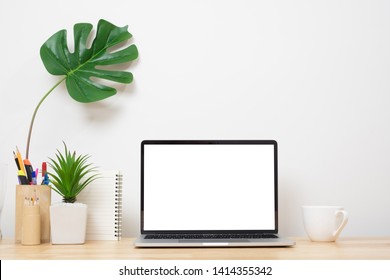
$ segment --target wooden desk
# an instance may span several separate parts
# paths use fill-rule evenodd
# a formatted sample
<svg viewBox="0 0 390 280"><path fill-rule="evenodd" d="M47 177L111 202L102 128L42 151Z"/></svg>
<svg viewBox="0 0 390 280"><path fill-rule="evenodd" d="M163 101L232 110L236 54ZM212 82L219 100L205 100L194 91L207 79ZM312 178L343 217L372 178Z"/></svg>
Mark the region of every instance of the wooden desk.
<svg viewBox="0 0 390 280"><path fill-rule="evenodd" d="M296 241L295 247L279 248L164 248L150 248L146 249L134 248L133 244L134 238L125 238L120 241L88 241L83 245L53 245L47 243L36 246L23 246L20 244L15 244L13 240L0 240L0 260L25 259L46 259L76 260L85 259L90 260L94 259L117 260L214 260L259 260L263 259L272 260L335 260L339 259L356 260L383 259L390 260L390 237L384 238L342 238L336 242L312 242L304 238L290 238Z"/></svg>

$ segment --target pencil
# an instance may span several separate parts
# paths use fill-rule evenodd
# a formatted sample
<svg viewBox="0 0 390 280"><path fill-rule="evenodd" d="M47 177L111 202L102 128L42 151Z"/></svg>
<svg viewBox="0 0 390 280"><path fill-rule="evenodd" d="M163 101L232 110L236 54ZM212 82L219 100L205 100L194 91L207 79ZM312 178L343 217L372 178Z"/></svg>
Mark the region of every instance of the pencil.
<svg viewBox="0 0 390 280"><path fill-rule="evenodd" d="M26 174L26 170L25 170L21 155L19 150L17 146L16 147L16 151L17 151L16 153L18 161L20 167L19 170L23 171L24 174Z"/></svg>
<svg viewBox="0 0 390 280"><path fill-rule="evenodd" d="M19 171L20 169L21 171L20 166L17 155L16 155L15 151L13 151L14 157L14 159L16 163L18 170Z"/></svg>

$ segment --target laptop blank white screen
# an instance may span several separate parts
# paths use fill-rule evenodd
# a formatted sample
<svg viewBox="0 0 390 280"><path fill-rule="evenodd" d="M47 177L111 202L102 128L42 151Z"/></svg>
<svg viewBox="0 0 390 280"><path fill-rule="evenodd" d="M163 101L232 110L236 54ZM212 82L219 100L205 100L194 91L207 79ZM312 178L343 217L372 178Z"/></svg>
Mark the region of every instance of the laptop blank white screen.
<svg viewBox="0 0 390 280"><path fill-rule="evenodd" d="M182 144L145 144L144 149L144 219L144 231L181 231L216 230L275 230L275 201L274 146L270 144L245 144L241 145L233 144L214 145Z"/></svg>

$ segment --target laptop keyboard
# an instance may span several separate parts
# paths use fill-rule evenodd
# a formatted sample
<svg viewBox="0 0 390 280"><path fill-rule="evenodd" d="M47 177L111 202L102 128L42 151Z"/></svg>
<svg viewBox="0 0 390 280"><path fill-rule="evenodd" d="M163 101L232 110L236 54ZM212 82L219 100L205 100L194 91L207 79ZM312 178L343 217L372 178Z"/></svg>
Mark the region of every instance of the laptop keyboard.
<svg viewBox="0 0 390 280"><path fill-rule="evenodd" d="M145 239L259 239L278 238L278 236L273 234L262 234L250 233L248 234L149 234L145 236Z"/></svg>

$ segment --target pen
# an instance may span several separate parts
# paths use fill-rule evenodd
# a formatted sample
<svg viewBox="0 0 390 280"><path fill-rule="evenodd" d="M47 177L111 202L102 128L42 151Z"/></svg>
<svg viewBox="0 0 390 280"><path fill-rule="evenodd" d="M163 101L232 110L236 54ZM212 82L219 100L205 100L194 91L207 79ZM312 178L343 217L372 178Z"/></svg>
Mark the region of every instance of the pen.
<svg viewBox="0 0 390 280"><path fill-rule="evenodd" d="M32 171L32 185L36 185L37 183L37 179L36 172L34 171Z"/></svg>
<svg viewBox="0 0 390 280"><path fill-rule="evenodd" d="M45 173L44 180L43 178L42 185L49 185L49 178L47 173Z"/></svg>
<svg viewBox="0 0 390 280"><path fill-rule="evenodd" d="M32 182L32 175L33 169L31 164L29 160L27 159L23 160L26 172L27 177L29 182Z"/></svg>
<svg viewBox="0 0 390 280"><path fill-rule="evenodd" d="M47 164L44 160L44 162L42 162L42 183L43 181L42 185L47 185L50 183L45 184L44 181L45 183L45 179L47 175L46 176L47 170Z"/></svg>
<svg viewBox="0 0 390 280"><path fill-rule="evenodd" d="M47 169L47 164L46 162L42 162L42 185L46 185L48 184ZM47 184L44 183L47 182Z"/></svg>
<svg viewBox="0 0 390 280"><path fill-rule="evenodd" d="M42 162L42 177L44 177L47 172L47 163L46 162Z"/></svg>

